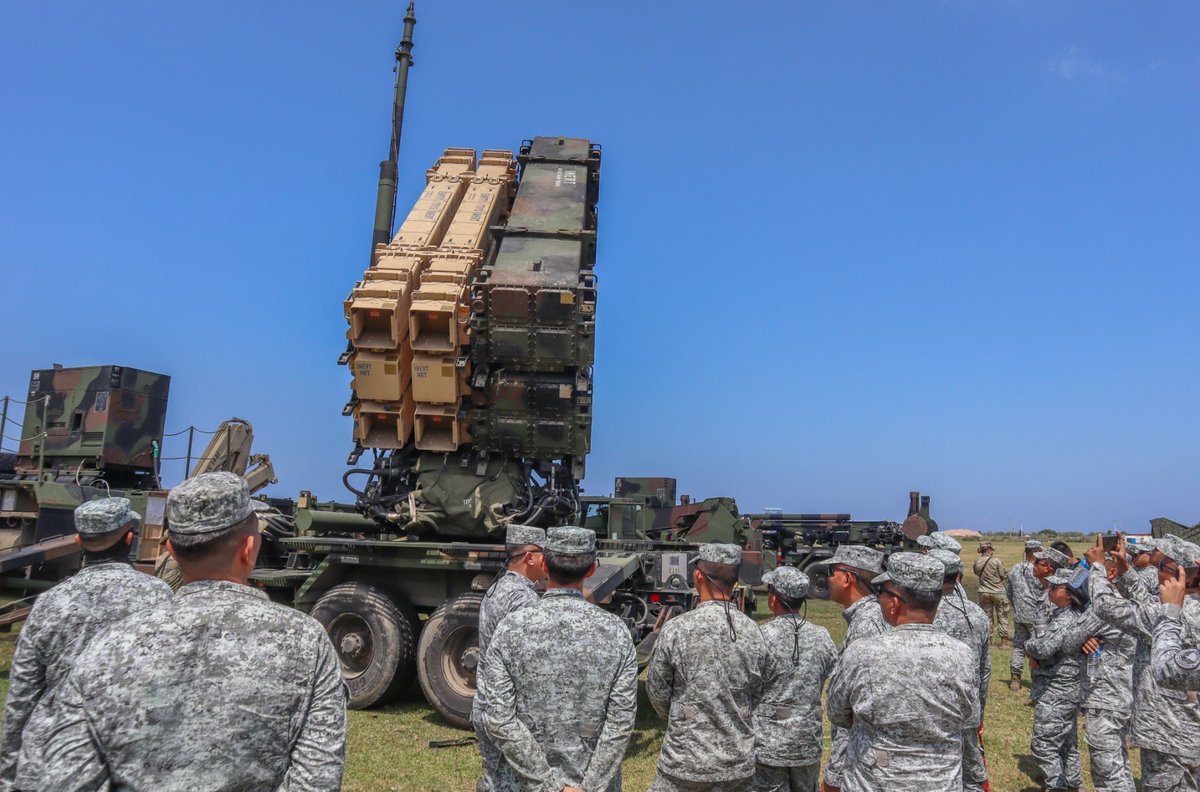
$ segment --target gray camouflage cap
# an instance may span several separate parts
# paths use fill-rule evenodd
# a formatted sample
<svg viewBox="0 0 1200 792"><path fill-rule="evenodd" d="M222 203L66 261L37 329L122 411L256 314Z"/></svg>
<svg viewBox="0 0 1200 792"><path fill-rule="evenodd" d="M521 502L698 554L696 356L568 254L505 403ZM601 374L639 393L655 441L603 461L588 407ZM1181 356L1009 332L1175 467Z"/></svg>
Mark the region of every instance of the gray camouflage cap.
<svg viewBox="0 0 1200 792"><path fill-rule="evenodd" d="M762 578L763 583L773 588L778 595L790 599L800 599L808 596L810 585L810 580L808 576L796 568L784 566L766 573Z"/></svg>
<svg viewBox="0 0 1200 792"><path fill-rule="evenodd" d="M929 534L925 534L917 537L917 541L918 545L930 549L938 549L947 550L956 554L961 553L962 547L958 541L942 532L934 532Z"/></svg>
<svg viewBox="0 0 1200 792"><path fill-rule="evenodd" d="M544 529L536 527L516 525L510 525L506 532L505 544L510 546L535 545L540 548L546 546L546 533Z"/></svg>
<svg viewBox="0 0 1200 792"><path fill-rule="evenodd" d="M873 576L880 574L883 570L883 563L884 557L882 552L873 548L859 545L843 545L837 547L832 557L813 565L823 566L840 565L860 570Z"/></svg>
<svg viewBox="0 0 1200 792"><path fill-rule="evenodd" d="M872 583L876 584L891 581L904 588L915 591L932 592L942 590L945 568L942 562L932 556L908 552L900 552L889 555L887 571L873 579Z"/></svg>
<svg viewBox="0 0 1200 792"><path fill-rule="evenodd" d="M1071 565L1071 559L1056 549L1047 547L1035 553L1035 559L1049 562L1057 569L1069 568Z"/></svg>
<svg viewBox="0 0 1200 792"><path fill-rule="evenodd" d="M184 481L169 491L166 507L168 533L182 535L199 535L227 529L241 522L254 512L248 487L244 479L230 472L216 472L203 474Z"/></svg>
<svg viewBox="0 0 1200 792"><path fill-rule="evenodd" d="M596 546L596 536L593 530L577 527L558 527L548 529L543 549L556 553L566 555L582 555L595 552Z"/></svg>
<svg viewBox="0 0 1200 792"><path fill-rule="evenodd" d="M1168 535L1167 541L1159 543L1159 548L1166 557L1174 561L1179 565L1185 567L1194 567L1200 564L1200 546L1173 535Z"/></svg>
<svg viewBox="0 0 1200 792"><path fill-rule="evenodd" d="M75 524L77 533L85 540L125 528L132 522L141 521L141 516L131 508L131 502L125 497L105 497L80 504L74 511Z"/></svg>
<svg viewBox="0 0 1200 792"><path fill-rule="evenodd" d="M1024 543L1025 550L1040 550L1042 547L1042 543L1038 540L1026 540Z"/></svg>
<svg viewBox="0 0 1200 792"><path fill-rule="evenodd" d="M1060 569L1046 579L1049 586L1069 585L1074 577L1073 573L1066 569Z"/></svg>
<svg viewBox="0 0 1200 792"><path fill-rule="evenodd" d="M933 549L928 552L928 557L934 558L941 562L945 570L945 575L958 575L962 570L962 561L959 556L949 551L940 549Z"/></svg>
<svg viewBox="0 0 1200 792"><path fill-rule="evenodd" d="M1139 538L1135 541L1127 544L1127 548L1135 555L1142 553L1149 553L1158 549L1159 544L1159 540L1151 537Z"/></svg>
<svg viewBox="0 0 1200 792"><path fill-rule="evenodd" d="M738 565L741 561L741 548L734 544L714 543L708 543L700 546L699 555L699 560L711 563L727 565Z"/></svg>

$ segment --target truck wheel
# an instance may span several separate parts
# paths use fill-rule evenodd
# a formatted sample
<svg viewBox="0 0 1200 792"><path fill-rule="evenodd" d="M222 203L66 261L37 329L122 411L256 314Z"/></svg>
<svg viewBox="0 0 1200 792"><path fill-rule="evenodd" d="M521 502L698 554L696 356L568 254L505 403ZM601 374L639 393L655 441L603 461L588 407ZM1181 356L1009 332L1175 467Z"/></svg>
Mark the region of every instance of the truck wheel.
<svg viewBox="0 0 1200 792"><path fill-rule="evenodd" d="M426 699L448 723L458 728L471 729L470 714L476 688L476 672L479 662L478 630L479 616L483 595L475 591L460 595L438 607L427 619L421 632L418 650L418 676Z"/></svg>
<svg viewBox="0 0 1200 792"><path fill-rule="evenodd" d="M342 673L350 692L349 708L362 709L390 700L411 683L415 669L415 650L418 621L415 613L408 603L394 598L376 587L359 583L344 583L333 587L318 600L311 613L326 629L337 652Z"/></svg>
<svg viewBox="0 0 1200 792"><path fill-rule="evenodd" d="M811 566L806 572L810 579L810 597L820 599L828 599L830 595L828 568L827 566Z"/></svg>

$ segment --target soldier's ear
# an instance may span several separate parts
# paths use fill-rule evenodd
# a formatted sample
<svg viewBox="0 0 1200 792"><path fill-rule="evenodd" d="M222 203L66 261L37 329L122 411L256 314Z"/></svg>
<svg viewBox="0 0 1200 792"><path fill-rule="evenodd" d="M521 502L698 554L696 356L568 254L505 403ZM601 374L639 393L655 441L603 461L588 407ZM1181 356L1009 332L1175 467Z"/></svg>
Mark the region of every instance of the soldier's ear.
<svg viewBox="0 0 1200 792"><path fill-rule="evenodd" d="M170 539L165 540L165 548L167 552L174 560L178 562L178 557L171 543Z"/></svg>
<svg viewBox="0 0 1200 792"><path fill-rule="evenodd" d="M586 573L584 577L587 578L591 577L596 571L598 567L598 563L594 561Z"/></svg>

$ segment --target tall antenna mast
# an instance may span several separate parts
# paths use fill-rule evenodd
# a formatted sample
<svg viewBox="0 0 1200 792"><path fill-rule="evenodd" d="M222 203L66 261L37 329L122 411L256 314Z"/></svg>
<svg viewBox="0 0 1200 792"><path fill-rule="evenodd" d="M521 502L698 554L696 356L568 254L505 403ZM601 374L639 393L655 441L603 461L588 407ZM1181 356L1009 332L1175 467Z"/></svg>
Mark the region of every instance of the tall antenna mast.
<svg viewBox="0 0 1200 792"><path fill-rule="evenodd" d="M387 159L381 162L371 248L371 262L374 263L376 248L381 245L390 243L393 233L398 177L398 155L402 129L404 107L409 69L413 63L411 52L413 30L416 23L414 8L414 2L410 0L404 20L403 37L395 52L396 68L390 145Z"/></svg>

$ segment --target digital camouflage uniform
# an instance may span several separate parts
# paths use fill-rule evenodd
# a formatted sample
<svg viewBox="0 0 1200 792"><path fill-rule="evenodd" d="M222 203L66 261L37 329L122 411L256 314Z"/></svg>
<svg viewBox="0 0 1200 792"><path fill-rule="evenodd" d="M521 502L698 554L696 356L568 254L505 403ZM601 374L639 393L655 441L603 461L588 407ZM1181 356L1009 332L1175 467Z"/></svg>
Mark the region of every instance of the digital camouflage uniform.
<svg viewBox="0 0 1200 792"><path fill-rule="evenodd" d="M1041 584L1033 574L1033 561L1023 561L1013 566L1006 579L1006 591L1013 611L1014 629L1010 662L1010 672L1012 677L1018 679L1022 677L1025 663L1025 643L1031 633L1033 625L1045 619L1046 615L1042 602L1044 595Z"/></svg>
<svg viewBox="0 0 1200 792"><path fill-rule="evenodd" d="M765 689L777 684L774 658L758 625L727 601L709 600L665 623L650 658L646 679L647 696L657 713L668 722L651 789L657 792L694 788L743 790L749 787L755 768L752 714L761 701ZM699 558L712 563L736 564L741 551L734 545L702 545Z"/></svg>
<svg viewBox="0 0 1200 792"><path fill-rule="evenodd" d="M1104 623L1090 607L1082 619L1082 631L1098 639L1101 645L1099 650L1085 658L1083 706L1085 718L1085 740L1088 744L1092 782L1097 792L1134 792L1134 778L1126 743L1132 721L1133 703L1133 665L1138 643L1137 637Z"/></svg>
<svg viewBox="0 0 1200 792"><path fill-rule="evenodd" d="M891 628L884 620L876 596L870 595L859 600L845 609L842 614L848 625L840 652L839 657L857 640L874 637L882 634ZM845 564L870 573L872 577L882 571L883 554L871 548L845 545L840 545L829 563ZM824 772L825 782L834 787L840 786L842 773L849 736L849 729L832 724L831 729L831 748Z"/></svg>
<svg viewBox="0 0 1200 792"><path fill-rule="evenodd" d="M977 656L968 646L931 624L900 624L877 637L860 639L845 649L830 682L826 706L831 723L849 729L849 741L840 785L843 792L959 792L962 788L962 733L978 727L980 718L976 672ZM895 553L889 558L888 571L874 579L876 584L890 581L905 588L929 592L940 591L944 569L937 559L910 553Z"/></svg>
<svg viewBox="0 0 1200 792"><path fill-rule="evenodd" d="M982 555L973 563L973 571L979 579L980 604L988 617L990 625L994 626L1001 640L1008 640L1011 636L1010 620L1011 614L1010 602L1006 590L1006 580L1009 574L1001 560L992 555ZM989 641L991 630L989 627Z"/></svg>
<svg viewBox="0 0 1200 792"><path fill-rule="evenodd" d="M39 596L19 635L9 674L9 682L0 747L0 789L33 789L37 785L45 740L55 709L56 692L82 649L105 629L170 598L171 592L164 583L133 569L129 564L114 560L87 564L70 578ZM107 498L82 504L75 512L76 525L81 537L121 531L121 537L138 518L126 498Z"/></svg>
<svg viewBox="0 0 1200 792"><path fill-rule="evenodd" d="M472 705L471 717L483 766L483 779L480 789L491 789L503 762L503 755L480 726L480 717L486 697L483 687L483 666L486 662L486 654L496 628L507 615L527 607L535 606L539 599L532 581L523 575L506 569L486 592L480 607L478 640L480 665L476 673L477 690ZM543 529L524 526L510 526L506 534L506 546L535 545L539 547L544 545L545 533Z"/></svg>
<svg viewBox="0 0 1200 792"><path fill-rule="evenodd" d="M633 730L637 701L637 659L629 630L619 618L586 601L579 589L551 588L537 604L508 615L497 628L488 648L483 681L487 694L482 713L482 725L506 759L497 778L497 791L557 792L568 784L590 792L621 792L620 765ZM594 533L583 528L549 529L546 550L584 548L594 553Z"/></svg>
<svg viewBox="0 0 1200 792"><path fill-rule="evenodd" d="M981 723L985 722L986 701L991 675L990 637L991 630L987 615L981 607L956 592L943 595L933 624L969 647L977 659L975 665ZM982 792L988 780L985 760L977 729L971 729L963 733L963 789L967 792ZM955 554L941 550L930 550L929 555L944 563L947 575L961 573L961 561Z"/></svg>
<svg viewBox="0 0 1200 792"><path fill-rule="evenodd" d="M99 789L106 782L115 790L337 790L343 769L347 698L334 648L320 623L299 611L270 602L264 592L232 581L201 580L184 585L172 598L94 639L79 657L57 696L57 712L47 738L44 775L37 789L52 792ZM200 475L184 482L169 492L166 509L170 535L218 533L238 524L252 513L245 481L225 472Z"/></svg>
<svg viewBox="0 0 1200 792"><path fill-rule="evenodd" d="M1160 618L1154 629L1151 663L1155 680L1161 687L1173 690L1200 691L1200 650L1194 644L1185 648L1182 637L1183 627L1181 620L1182 609L1175 605L1164 605Z"/></svg>
<svg viewBox="0 0 1200 792"><path fill-rule="evenodd" d="M1034 633L1026 643L1026 653L1038 661L1040 673L1035 679L1033 696L1036 701L1034 714L1031 750L1047 788L1058 790L1078 788L1082 783L1082 770L1078 748L1078 733L1077 724L1083 689L1084 656L1079 649L1091 635L1088 624L1081 620L1081 614L1069 607L1055 608L1048 624L1035 626ZM1066 585L1071 576L1066 570L1061 570L1049 579L1050 585Z"/></svg>
<svg viewBox="0 0 1200 792"><path fill-rule="evenodd" d="M1149 593L1137 574L1130 571L1118 577L1116 589L1100 571L1105 568L1098 564L1088 578L1092 607L1100 619L1140 638L1134 661L1134 711L1131 729L1132 739L1141 749L1142 782L1144 792L1200 789L1200 703L1186 693L1160 686L1151 670L1151 639L1164 610ZM1194 643L1200 640L1200 602L1188 597L1179 618L1184 640ZM1169 751L1157 750L1169 746Z"/></svg>
<svg viewBox="0 0 1200 792"><path fill-rule="evenodd" d="M754 792L818 792L822 743L822 691L836 661L837 652L827 629L806 621L798 614L783 614L762 627L763 637L779 671L776 681L765 690L762 701L753 713L756 769L753 784ZM763 582L784 596L796 599L808 596L809 578L793 567L782 567L764 575Z"/></svg>

